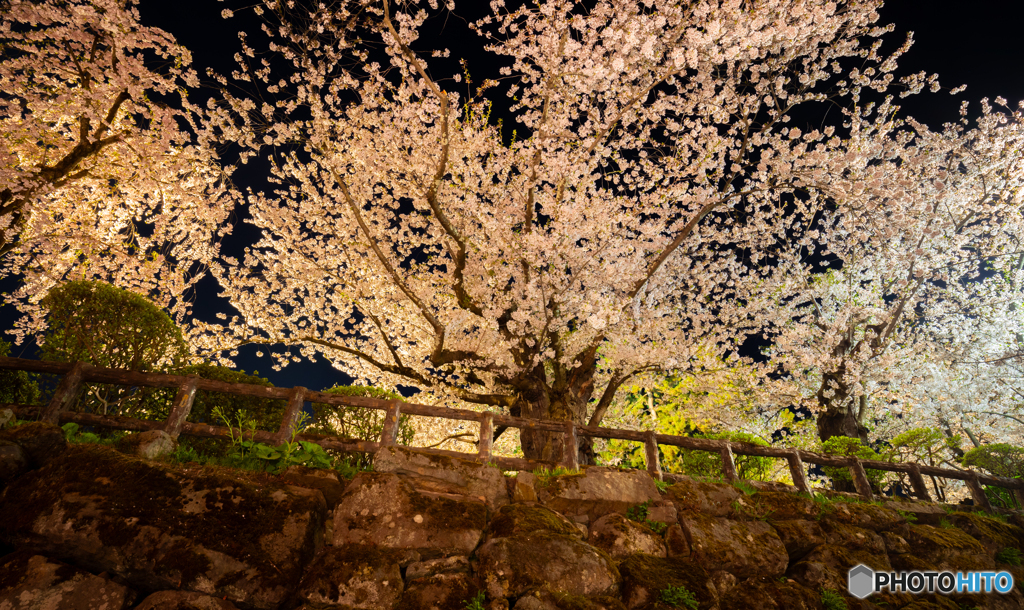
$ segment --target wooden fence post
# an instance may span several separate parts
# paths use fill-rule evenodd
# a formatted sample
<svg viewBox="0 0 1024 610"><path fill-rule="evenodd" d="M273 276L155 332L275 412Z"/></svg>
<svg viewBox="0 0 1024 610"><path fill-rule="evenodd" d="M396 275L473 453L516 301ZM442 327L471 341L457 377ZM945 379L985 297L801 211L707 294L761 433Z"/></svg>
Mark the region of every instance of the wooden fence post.
<svg viewBox="0 0 1024 610"><path fill-rule="evenodd" d="M921 500L926 501L932 501L918 464L910 464L908 474L916 497Z"/></svg>
<svg viewBox="0 0 1024 610"><path fill-rule="evenodd" d="M736 481L739 479L735 465L733 453L731 449L731 445L727 442L720 452L723 473L727 482L731 483Z"/></svg>
<svg viewBox="0 0 1024 610"><path fill-rule="evenodd" d="M662 472L660 464L660 456L655 431L651 430L646 433L645 446L647 465L647 469L651 476L658 480L663 480Z"/></svg>
<svg viewBox="0 0 1024 610"><path fill-rule="evenodd" d="M564 440L563 465L566 469L573 470L579 470L578 453L578 446L577 435L574 422L568 420L565 424Z"/></svg>
<svg viewBox="0 0 1024 610"><path fill-rule="evenodd" d="M386 414L381 434L380 446L393 446L396 444L399 430L399 421L401 413L401 401L389 401L389 407Z"/></svg>
<svg viewBox="0 0 1024 610"><path fill-rule="evenodd" d="M163 430L173 438L177 439L180 434L183 424L187 419L193 404L199 379L199 376L189 376L189 380L180 386L171 407L170 413L164 423Z"/></svg>
<svg viewBox="0 0 1024 610"><path fill-rule="evenodd" d="M66 375L61 379L53 397L42 413L39 421L55 424L59 424L59 416L61 412L70 406L71 402L75 400L82 386L85 367L85 363L77 361Z"/></svg>
<svg viewBox="0 0 1024 610"><path fill-rule="evenodd" d="M993 512L993 509L979 480L976 472L970 472L966 481L971 492L974 504L987 512Z"/></svg>
<svg viewBox="0 0 1024 610"><path fill-rule="evenodd" d="M479 440L478 449L478 457L481 462L490 462L491 456L494 430L493 421L493 413L486 411L482 413L480 424Z"/></svg>
<svg viewBox="0 0 1024 610"><path fill-rule="evenodd" d="M849 467L857 492L867 501L873 501L874 497L863 466L858 458L854 457L849 460Z"/></svg>
<svg viewBox="0 0 1024 610"><path fill-rule="evenodd" d="M807 494L814 495L813 491L808 481L804 465L798 451L794 449L786 456L794 483L799 491Z"/></svg>
<svg viewBox="0 0 1024 610"><path fill-rule="evenodd" d="M275 444L281 444L290 440L294 429L299 421L302 410L306 388L301 386L295 386L291 391L289 395L287 407L282 419L281 425L274 438Z"/></svg>

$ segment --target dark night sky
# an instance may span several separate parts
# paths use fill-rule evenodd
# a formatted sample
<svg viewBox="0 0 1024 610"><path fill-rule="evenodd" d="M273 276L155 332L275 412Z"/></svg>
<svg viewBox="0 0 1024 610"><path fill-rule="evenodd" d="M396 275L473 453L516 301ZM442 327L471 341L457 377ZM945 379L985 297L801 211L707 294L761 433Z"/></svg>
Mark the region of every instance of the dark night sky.
<svg viewBox="0 0 1024 610"><path fill-rule="evenodd" d="M882 22L896 24L896 31L887 38L893 46L901 43L907 31L914 31L916 43L900 63L903 72L923 70L938 73L945 89L967 84L967 90L954 98L945 93L918 96L904 101L904 110L936 128L944 122L957 120L960 100L969 99L975 108L982 97L1004 96L1013 105L1024 98L1024 38L1020 33L1022 0L929 0L891 0L882 11ZM237 30L244 24L241 19L223 20L219 14L226 7L236 8L253 4L208 0L139 0L143 24L165 29L192 51L194 63L202 73L209 66L222 73L229 73L233 66L232 57L237 49ZM257 371L278 386L302 385L311 389L320 389L338 383L347 383L350 379L324 362L293 364L281 371L273 372L269 358L255 359L255 348L243 349L237 363L248 372ZM435 22L435 28L445 39L443 43L457 56L462 48L470 48L477 43L456 18ZM195 307L201 318L212 320L215 312L232 313L226 301L217 297L217 285L211 280L203 280ZM225 246L230 255L256 238L254 229L239 225ZM457 1L456 14L474 18L487 4L485 0ZM237 180L259 182L260 165L253 163ZM14 317L13 309L7 306L0 314L0 329L10 328ZM35 357L32 346L21 346L11 351L14 356ZM9 291L14 284L12 278L0 282L0 291Z"/></svg>

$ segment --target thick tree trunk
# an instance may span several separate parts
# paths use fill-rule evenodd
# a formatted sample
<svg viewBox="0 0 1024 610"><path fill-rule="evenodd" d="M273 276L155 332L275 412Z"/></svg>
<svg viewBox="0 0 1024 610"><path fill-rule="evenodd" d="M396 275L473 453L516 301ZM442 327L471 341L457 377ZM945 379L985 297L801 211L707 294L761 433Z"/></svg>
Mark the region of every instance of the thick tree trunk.
<svg viewBox="0 0 1024 610"><path fill-rule="evenodd" d="M817 428L820 440L824 442L835 436L843 436L860 439L862 443L867 443L867 429L860 423L867 407L862 399L859 411L850 396L850 389L844 380L845 367L841 367L838 371L823 375L822 383L816 395L821 412L817 416Z"/></svg>
<svg viewBox="0 0 1024 610"><path fill-rule="evenodd" d="M837 436L841 436L859 439L862 443L867 444L867 429L862 425L860 416L867 409L864 403L858 411L850 395L849 388L843 380L845 371L841 368L838 372L825 374L817 395L819 405L823 410L817 415L816 422L819 439L823 442ZM833 485L836 490L846 492L858 492L853 481L833 480Z"/></svg>
<svg viewBox="0 0 1024 610"><path fill-rule="evenodd" d="M589 367L579 367L567 375L555 375L553 380L540 365L528 379L523 380L517 387L520 399L514 408L522 418L561 422L572 421L579 425L587 425L588 406L593 393L593 369ZM525 458L561 462L564 455L564 435L560 432L550 432L535 430L521 430L520 441ZM578 438L577 449L580 464L594 464L594 455L591 438Z"/></svg>
<svg viewBox="0 0 1024 610"><path fill-rule="evenodd" d="M867 443L867 429L861 425L852 409L846 408L828 409L817 416L817 428L820 440L823 442L835 436L843 436L860 439L863 443Z"/></svg>

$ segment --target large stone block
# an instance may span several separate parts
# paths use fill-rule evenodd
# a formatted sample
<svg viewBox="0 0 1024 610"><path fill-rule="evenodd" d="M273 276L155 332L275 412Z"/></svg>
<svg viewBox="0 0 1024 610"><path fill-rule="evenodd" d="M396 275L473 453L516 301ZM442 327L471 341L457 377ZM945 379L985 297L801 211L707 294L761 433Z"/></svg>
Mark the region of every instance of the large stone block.
<svg viewBox="0 0 1024 610"><path fill-rule="evenodd" d="M11 441L4 440L0 440L0 486L13 480L28 470L29 464L27 456L21 446Z"/></svg>
<svg viewBox="0 0 1024 610"><path fill-rule="evenodd" d="M514 504L503 507L492 518L485 531L485 535L487 539L529 534L538 531L546 531L578 538L582 537L580 529L573 523L558 513L543 506Z"/></svg>
<svg viewBox="0 0 1024 610"><path fill-rule="evenodd" d="M97 572L108 571L145 590L183 589L224 597L235 603L258 609L277 607L290 595L309 560L322 544L326 506L319 492L270 484L257 487L224 470L193 470L168 466L130 457L98 445L74 446L42 468L22 476L6 489L0 501L0 535L6 542L63 559Z"/></svg>
<svg viewBox="0 0 1024 610"><path fill-rule="evenodd" d="M388 610L395 607L402 597L404 586L399 564L399 553L393 550L360 545L348 545L330 548L318 556L303 578L297 596L299 601L321 608L337 608L347 610Z"/></svg>
<svg viewBox="0 0 1024 610"><path fill-rule="evenodd" d="M485 502L492 508L499 508L510 502L505 478L502 471L496 467L471 460L421 453L403 447L391 446L380 448L375 455L373 464L375 472L393 472L400 475L419 491L434 492L469 496Z"/></svg>
<svg viewBox="0 0 1024 610"><path fill-rule="evenodd" d="M33 422L0 431L0 439L13 442L21 446L27 458L29 468L38 468L61 455L68 447L63 431L55 425L41 422Z"/></svg>
<svg viewBox="0 0 1024 610"><path fill-rule="evenodd" d="M772 521L770 524L779 536L785 547L790 563L798 560L825 541L824 534L819 523L814 521L794 520L787 520L783 521Z"/></svg>
<svg viewBox="0 0 1024 610"><path fill-rule="evenodd" d="M611 513L599 519L589 528L589 540L590 544L605 551L615 559L619 559L635 553L642 553L659 557L666 557L666 546L662 537L647 527L631 520L617 513Z"/></svg>
<svg viewBox="0 0 1024 610"><path fill-rule="evenodd" d="M671 558L661 558L641 554L637 554L626 558L618 566L622 576L621 597L627 608L660 608L659 600L662 591L672 588L683 588L692 593L698 605L699 610L709 610L717 607L718 596L711 577L702 565L688 558L679 557Z"/></svg>
<svg viewBox="0 0 1024 610"><path fill-rule="evenodd" d="M464 502L445 497L427 496L419 493L394 473L360 473L348 486L334 512L334 545L359 544L419 551L426 559L442 555L468 555L478 545L487 522L487 510L484 504L475 502Z"/></svg>
<svg viewBox="0 0 1024 610"><path fill-rule="evenodd" d="M484 543L477 553L478 563L477 574L483 581L491 598L518 596L532 589L545 587L553 591L577 595L597 595L613 589L619 583L619 574L611 557L575 537L544 531L535 531L529 534L522 534L507 538L493 538Z"/></svg>
<svg viewBox="0 0 1024 610"><path fill-rule="evenodd" d="M282 477L284 482L300 487L319 490L324 496L329 511L333 511L339 502L346 486L338 477L337 473L330 470L309 468L302 466L292 466L285 470Z"/></svg>
<svg viewBox="0 0 1024 610"><path fill-rule="evenodd" d="M748 610L755 608L762 610L818 610L821 606L821 593L817 590L808 588L790 580L778 581L780 580L761 577L748 579L732 587L722 600L720 606L720 610Z"/></svg>
<svg viewBox="0 0 1024 610"><path fill-rule="evenodd" d="M737 521L692 513L681 517L680 524L685 531L693 551L709 571L722 570L729 572L741 579L759 575L777 577L785 572L788 564L788 555L784 545L776 532L767 523L760 521Z"/></svg>
<svg viewBox="0 0 1024 610"><path fill-rule="evenodd" d="M672 478L675 482L666 491L666 495L675 505L680 513L691 512L696 512L711 516L726 516L730 514L733 504L744 494L731 485L699 481L688 477L679 476Z"/></svg>
<svg viewBox="0 0 1024 610"><path fill-rule="evenodd" d="M0 558L0 609L7 610L120 610L130 607L135 597L135 592L119 584L71 566L28 551L20 551Z"/></svg>
<svg viewBox="0 0 1024 610"><path fill-rule="evenodd" d="M428 576L424 576L411 581L398 606L398 610L465 610L481 589L480 585L467 573L440 573Z"/></svg>
<svg viewBox="0 0 1024 610"><path fill-rule="evenodd" d="M238 610L235 605L220 598L195 592L181 591L162 591L151 594L133 610Z"/></svg>
<svg viewBox="0 0 1024 610"><path fill-rule="evenodd" d="M645 502L658 500L661 496L651 476L646 471L621 471L615 468L597 467L587 467L579 474L553 477L538 487L537 492L540 499L546 506L569 517L586 516L590 523L604 515L613 512L624 514L629 508Z"/></svg>

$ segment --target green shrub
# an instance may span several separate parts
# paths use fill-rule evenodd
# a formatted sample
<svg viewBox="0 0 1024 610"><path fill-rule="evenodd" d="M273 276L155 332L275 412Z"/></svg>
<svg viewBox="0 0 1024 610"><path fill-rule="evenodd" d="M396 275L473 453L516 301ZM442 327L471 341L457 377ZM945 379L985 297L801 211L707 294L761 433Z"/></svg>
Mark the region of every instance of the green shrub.
<svg viewBox="0 0 1024 610"><path fill-rule="evenodd" d="M977 447L965 453L960 462L966 466L970 466L983 469L995 475L1010 478L1020 478L1024 472L1024 448L1002 443Z"/></svg>
<svg viewBox="0 0 1024 610"><path fill-rule="evenodd" d="M37 404L40 399L40 391L38 386L37 375L24 371L2 369L0 373L0 403L27 404ZM0 340L0 356L8 357L11 344Z"/></svg>
<svg viewBox="0 0 1024 610"><path fill-rule="evenodd" d="M172 371L184 364L189 353L181 331L165 312L142 296L105 283L92 281L74 281L55 286L40 303L47 311L47 329L43 336L41 356L44 361L67 362L80 361L103 367L142 371ZM174 389L136 388L106 384L87 384L72 410L108 413L144 418L173 399Z"/></svg>
<svg viewBox="0 0 1024 610"><path fill-rule="evenodd" d="M312 415L307 432L340 436L344 438L371 441L379 441L386 414L384 410L347 406L331 405L324 403L312 403ZM322 391L329 394L344 396L378 398L376 399L405 401L403 397L396 393L368 386L336 386ZM415 435L410 416L404 415L399 418L398 444L407 445L411 443ZM366 466L371 458L361 452L345 456L356 464Z"/></svg>
<svg viewBox="0 0 1024 610"><path fill-rule="evenodd" d="M965 453L960 462L965 466L983 469L994 475L1009 478L1021 478L1024 474L1024 448L1002 443L977 447ZM1009 490L1001 487L985 486L985 491L991 503L996 506L1012 509L1020 508L1013 493Z"/></svg>
<svg viewBox="0 0 1024 610"><path fill-rule="evenodd" d="M213 424L217 422L213 414L214 408L220 408L230 419L241 413L255 421L257 430L275 431L279 429L287 404L284 399L271 399L199 390L196 394L188 419L192 422ZM194 375L204 379L233 383L275 387L268 379L223 367L204 363L184 367L175 372L179 375Z"/></svg>
<svg viewBox="0 0 1024 610"><path fill-rule="evenodd" d="M672 472L681 472L690 476L717 479L724 477L719 454L705 451L691 450L673 447L664 447L665 456L662 461L663 469ZM742 479L764 481L771 478L772 458L753 456L736 455L734 459L738 477ZM711 434L696 433L693 437L736 442L745 442L760 446L768 446L767 442L751 434L741 432L725 431Z"/></svg>
<svg viewBox="0 0 1024 610"><path fill-rule="evenodd" d="M884 461L882 456L873 449L863 444L860 439L842 436L835 436L822 443L822 451L828 455L851 456L866 460ZM852 483L852 475L847 467L823 467L824 472L837 484L837 489ZM886 471L864 469L870 486L877 491L880 487L886 475Z"/></svg>

